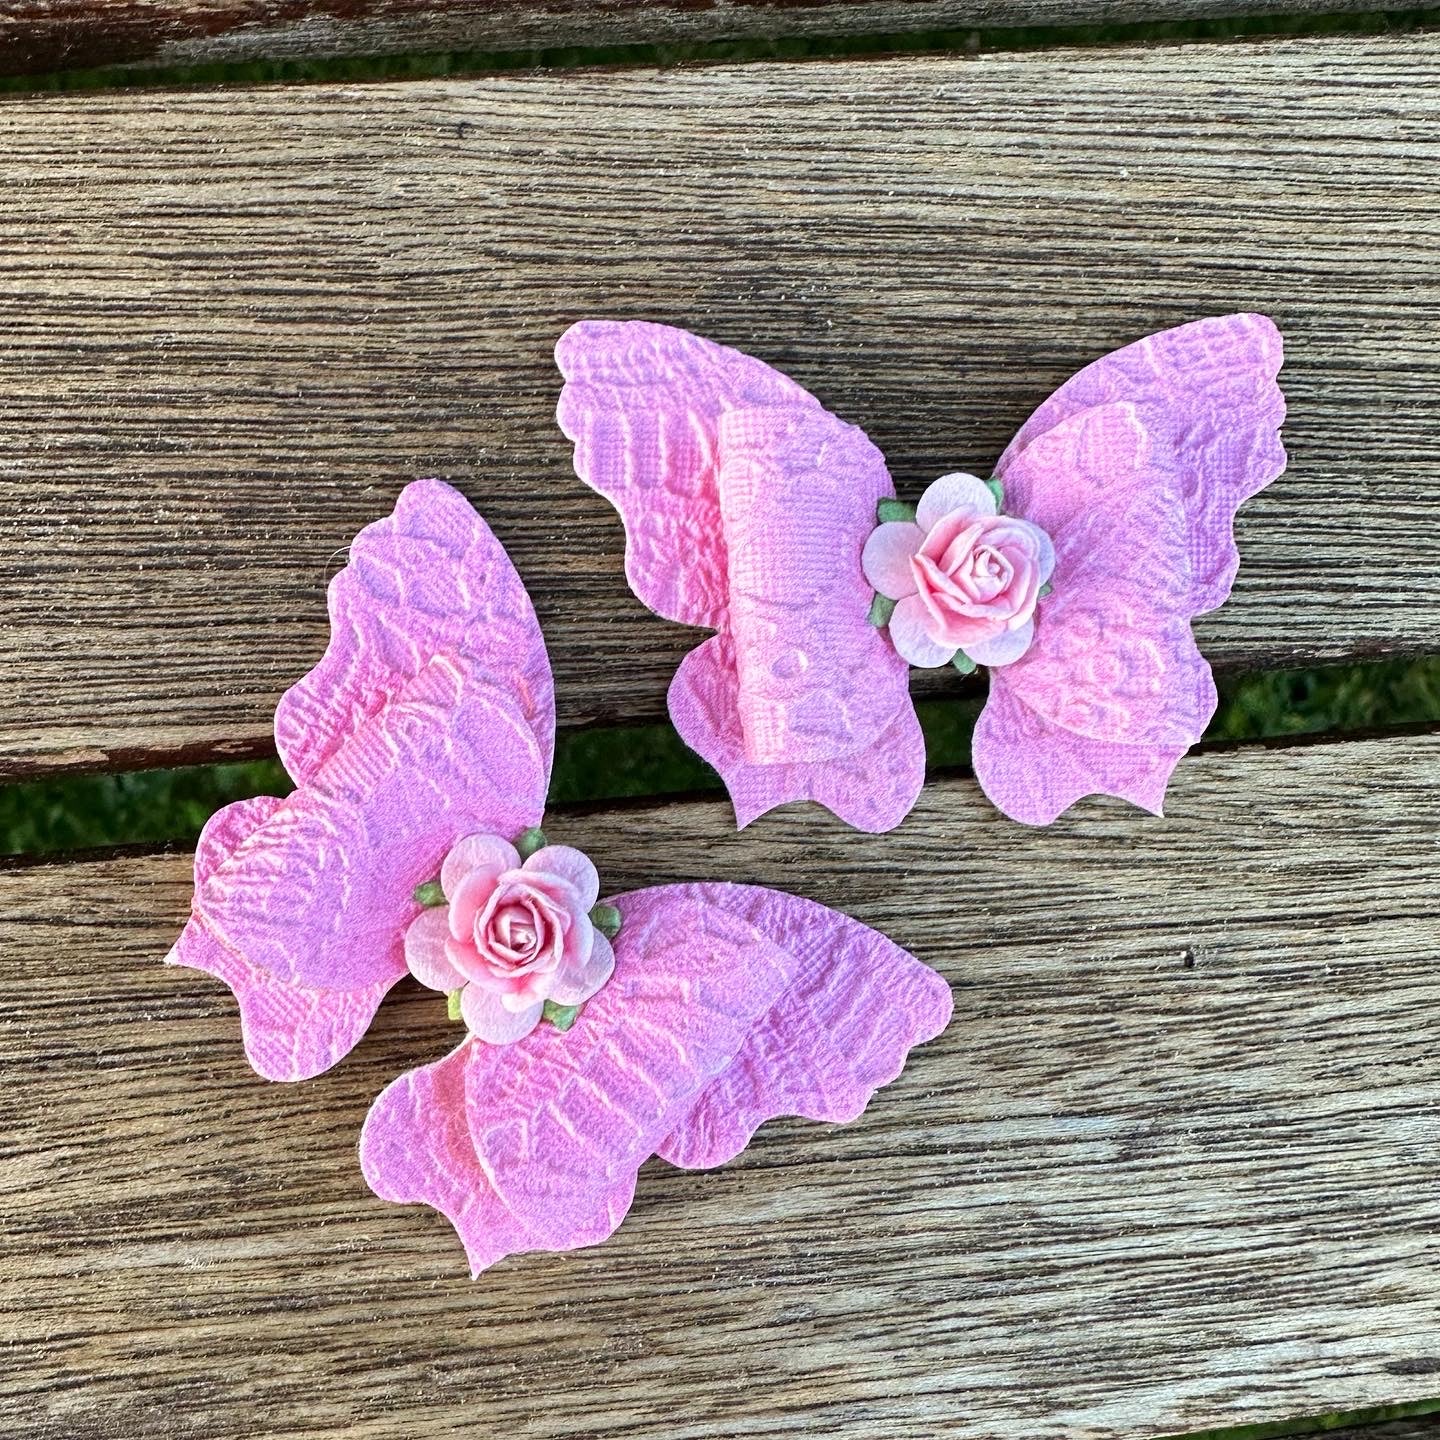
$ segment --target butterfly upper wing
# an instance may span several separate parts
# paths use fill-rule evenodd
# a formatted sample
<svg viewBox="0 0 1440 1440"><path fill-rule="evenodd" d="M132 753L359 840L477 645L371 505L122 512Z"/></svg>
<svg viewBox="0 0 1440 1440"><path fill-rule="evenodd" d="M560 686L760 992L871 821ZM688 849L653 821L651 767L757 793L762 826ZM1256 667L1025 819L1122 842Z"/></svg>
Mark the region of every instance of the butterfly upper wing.
<svg viewBox="0 0 1440 1440"><path fill-rule="evenodd" d="M878 834L896 827L912 808L924 782L925 758L924 738L912 704L906 701L889 727L855 752L833 760L760 763L748 759L736 701L739 685L731 636L722 633L709 639L685 656L669 688L669 712L680 736L724 777L740 827L778 805L803 797L820 802L852 827ZM884 659L887 667L898 660L893 651Z"/></svg>
<svg viewBox="0 0 1440 1440"><path fill-rule="evenodd" d="M1199 739L1216 706L1209 667L1195 647L1189 620L1224 601L1239 564L1231 527L1238 505L1281 473L1286 459L1277 431L1286 410L1276 380L1283 354L1278 330L1265 316L1243 314L1204 320L1150 337L1093 363L1060 388L1021 429L997 467L1009 510L1045 528L1057 547L1053 592L1038 609L1034 643L1019 661L991 671L991 695L975 732L975 773L993 801L1014 818L1045 824L1077 799L1095 792L1117 794L1158 813L1174 763Z"/></svg>
<svg viewBox="0 0 1440 1440"><path fill-rule="evenodd" d="M908 691L908 669L867 616L872 593L859 564L879 499L894 494L882 455L860 430L830 414L792 381L758 361L682 331L642 322L582 322L563 336L556 353L566 380L559 407L560 426L576 441L576 472L616 504L627 527L627 575L638 596L666 617L720 629L728 649L703 648L688 658L671 692L671 714L686 740L720 770L736 802L739 824L786 800L816 798L847 818L864 812L870 828L891 828L909 810L920 781L902 806L894 786L876 802L863 789L875 773L920 775L924 759Z"/></svg>
<svg viewBox="0 0 1440 1440"><path fill-rule="evenodd" d="M557 411L560 428L574 443L577 475L615 505L626 527L626 576L637 597L656 613L680 623L718 628L724 624L728 606L727 562L719 496L719 418L728 410L758 406L818 408L818 402L797 384L763 362L680 329L647 322L586 320L569 327L556 345L556 361L565 379Z"/></svg>
<svg viewBox="0 0 1440 1440"><path fill-rule="evenodd" d="M875 1087L896 1075L910 1046L939 1032L950 1016L950 992L942 980L875 932L812 903L741 885L666 886L616 898L623 917L613 976L566 1034L544 1025L513 1046L491 1047L468 1040L453 1056L398 1080L377 1102L361 1138L362 1163L368 1182L384 1199L431 1204L455 1221L476 1273L510 1252L594 1244L614 1231L629 1207L639 1166L656 1150L688 1166L719 1163L739 1150L762 1119L780 1112L853 1119ZM463 1072L465 1131L455 1121L459 1092L449 1077L452 1067ZM416 1098L449 1083L448 1100L438 1107ZM837 1035L811 1031L816 1021L839 1026Z"/></svg>
<svg viewBox="0 0 1440 1440"><path fill-rule="evenodd" d="M464 499L438 482L419 482L402 493L396 514L404 517L408 567L429 572L423 578L400 573L367 640L348 645L349 630L338 630L321 668L330 672L289 715L325 715L319 696L332 692L346 726L325 730L319 717L313 745L296 751L300 782L292 796L233 806L217 817L197 855L193 914L169 959L211 972L234 989L241 1002L247 1052L258 1071L273 1078L299 1078L333 1065L359 1038L384 993L405 971L403 933L419 910L411 891L434 876L451 845L467 833L518 834L542 818L551 754L550 678L542 639L509 561ZM514 654L466 633L504 610L517 626ZM416 535L460 536L468 540L409 548ZM385 677L368 691L354 677ZM367 565L369 544L357 542L360 566ZM407 631L407 606L417 617Z"/></svg>
<svg viewBox="0 0 1440 1440"><path fill-rule="evenodd" d="M1119 402L1131 403L1157 417L1169 438L1174 464L1174 478L1186 516L1192 615L1218 607L1228 595L1239 561L1231 527L1239 505L1282 473L1287 459L1277 431L1285 418L1285 402L1276 380L1283 360L1283 343L1276 325L1265 315L1243 313L1205 319L1154 334L1094 361L1061 386L1025 423L1003 455L995 473L1006 480L1007 507L1029 518L1029 486L1015 487L1009 475L1011 463L1040 436L1087 409ZM1037 490L1047 484L1043 475L1035 478Z"/></svg>
<svg viewBox="0 0 1440 1440"><path fill-rule="evenodd" d="M530 599L504 548L464 496L439 480L419 480L404 487L392 514L362 529L349 547L348 563L328 586L331 639L322 660L279 700L274 728L281 759L297 785L311 777L368 718L395 697L437 653L461 656L478 672L501 675L549 763L555 727L553 687L547 654Z"/></svg>
<svg viewBox="0 0 1440 1440"><path fill-rule="evenodd" d="M976 728L972 752L976 775L990 799L1014 819L1044 825L1081 796L1097 792L1117 794L1156 812L1175 761L1201 736L1217 702L1209 667L1196 648L1190 628L1194 592L1187 522L1162 417L1123 402L1079 412L1035 440L1013 460L1007 474L1027 501L1026 515L1051 533L1057 550L1052 593L1038 608L1034 641L1021 659L991 671L991 693Z"/></svg>

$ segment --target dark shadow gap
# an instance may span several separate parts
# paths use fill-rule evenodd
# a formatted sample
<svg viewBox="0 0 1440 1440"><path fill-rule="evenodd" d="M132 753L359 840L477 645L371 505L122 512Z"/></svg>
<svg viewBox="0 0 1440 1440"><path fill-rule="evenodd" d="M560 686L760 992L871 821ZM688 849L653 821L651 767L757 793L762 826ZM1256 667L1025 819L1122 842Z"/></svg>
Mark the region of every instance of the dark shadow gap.
<svg viewBox="0 0 1440 1440"><path fill-rule="evenodd" d="M215 63L186 66L115 66L0 76L0 94L136 89L173 89L460 78L549 69L660 67L762 61L822 61L827 59L956 53L973 55L1067 47L1143 46L1248 39L1403 33L1440 26L1440 7L1297 15L1278 14L1081 25L964 27L930 31L847 36L738 39L676 44L618 44L506 50L466 50L441 53Z"/></svg>
<svg viewBox="0 0 1440 1440"><path fill-rule="evenodd" d="M256 794L286 794L292 787L277 760L261 760L115 774L83 774L0 786L0 854L49 854L121 845L189 845L218 807ZM1227 676L1220 680L1221 704L1204 738L1207 746L1352 737L1440 724L1440 655L1367 664ZM723 797L719 779L667 723L565 732L558 737L550 804L560 807L690 796ZM930 771L952 771L969 766L970 734L983 702L978 685L974 698L918 701Z"/></svg>

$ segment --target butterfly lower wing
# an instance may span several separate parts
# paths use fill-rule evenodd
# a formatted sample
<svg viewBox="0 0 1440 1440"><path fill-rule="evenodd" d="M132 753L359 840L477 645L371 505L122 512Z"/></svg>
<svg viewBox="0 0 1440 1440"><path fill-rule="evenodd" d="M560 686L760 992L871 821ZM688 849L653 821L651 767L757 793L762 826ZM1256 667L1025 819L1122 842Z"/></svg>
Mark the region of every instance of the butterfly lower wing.
<svg viewBox="0 0 1440 1440"><path fill-rule="evenodd" d="M553 685L544 643L529 597L503 547L463 495L439 480L419 480L404 488L391 515L361 530L349 548L348 564L329 584L331 638L323 659L281 698L274 718L277 747L288 772L299 785L314 775L364 722L403 689L437 653L460 656L475 674L487 674L510 691L514 706L524 715L549 765L554 735Z"/></svg>
<svg viewBox="0 0 1440 1440"><path fill-rule="evenodd" d="M1287 459L1278 432L1285 416L1285 402L1276 380L1283 358L1283 343L1275 324L1265 316L1245 313L1204 319L1153 335L1096 360L1061 386L1021 427L996 469L1005 481L1009 508L1029 519L1034 493L1010 472L1013 463L1034 441L1088 409L1125 402L1159 416L1172 436L1176 488L1185 510L1191 587L1188 614L1216 609L1228 595L1240 562L1232 533L1237 507L1282 473Z"/></svg>
<svg viewBox="0 0 1440 1440"><path fill-rule="evenodd" d="M935 1037L947 1026L953 1009L949 987L939 975L878 932L814 902L778 892L748 891L744 898L752 923L800 959L794 978L768 1013L756 1023L734 1060L700 1095L657 1152L667 1162L687 1168L710 1168L727 1162L743 1150L761 1123L784 1114L841 1124L859 1117L877 1089L898 1077L910 1049Z"/></svg>
<svg viewBox="0 0 1440 1440"><path fill-rule="evenodd" d="M468 1039L442 1059L399 1076L374 1102L362 1129L359 1147L362 1172L375 1194L396 1204L426 1204L448 1218L464 1245L474 1276L506 1256L538 1248L521 1221L501 1202L477 1154L468 1124L465 1089L467 1072L482 1042ZM602 1209L604 1215L627 1210L634 1187L634 1175ZM576 1232L568 1248L602 1241L611 1231L599 1233Z"/></svg>
<svg viewBox="0 0 1440 1440"><path fill-rule="evenodd" d="M891 830L910 812L924 784L925 741L913 707L905 697L893 722L875 738L838 759L816 761L757 763L748 758L736 703L738 686L733 640L725 633L711 638L685 656L670 686L668 702L671 718L684 741L718 771L727 787L740 828L776 806L799 800L816 800L855 828L875 834ZM905 682L905 669L892 650L882 663L902 670L894 682L898 690Z"/></svg>
<svg viewBox="0 0 1440 1440"><path fill-rule="evenodd" d="M357 1043L398 974L352 991L340 991L286 982L249 961L243 953L227 945L208 924L202 911L191 917L165 962L204 971L223 981L235 995L239 1006L245 1052L256 1072L270 1080L289 1081L309 1078L331 1067ZM204 829L197 846L195 866L197 888L202 887L247 835L261 827L283 803L279 798L262 796L234 803L215 813Z"/></svg>
<svg viewBox="0 0 1440 1440"><path fill-rule="evenodd" d="M719 421L728 410L757 405L814 407L818 404L801 386L759 360L677 328L640 321L585 320L569 328L556 345L556 361L565 379L557 410L559 426L575 445L574 462L578 476L613 503L626 529L626 576L637 597L656 613L680 623L717 628L724 626L728 601L727 561L719 496Z"/></svg>
<svg viewBox="0 0 1440 1440"><path fill-rule="evenodd" d="M453 1062L463 1068L464 1130L457 1128L455 1086L432 1104L407 1076L378 1101L361 1142L367 1178L381 1196L430 1203L454 1219L476 1272L505 1254L597 1243L615 1230L629 1207L638 1167L656 1150L686 1156L684 1163L715 1163L738 1150L767 1112L854 1116L875 1085L897 1072L909 1045L938 1031L949 1016L949 994L943 982L873 932L811 904L751 886L667 886L617 897L622 917L614 975L565 1034L545 1025L511 1047L466 1044ZM710 1090L736 1062L745 1069L743 1134L716 1123ZM826 1036L807 1049L806 1022L817 1017L838 1021L860 1040L862 1055L839 1057ZM787 992L819 958L832 956L837 966L833 995L820 1004L813 976L804 978L800 999L782 1009ZM894 1023L887 1009L898 1003L904 1018ZM903 960L917 972L896 980Z"/></svg>
<svg viewBox="0 0 1440 1440"><path fill-rule="evenodd" d="M1057 556L1052 593L1037 610L1034 640L1022 659L991 671L991 694L975 731L973 761L977 777L991 800L1014 819L1043 825L1085 793L1114 793L1158 812L1166 781L1177 759L1199 739L1215 708L1216 694L1208 665L1195 646L1189 623L1194 599L1188 521L1180 497L1173 435L1157 413L1122 402L1079 412L1032 442L1011 464L1019 492L1033 503L1026 513L1054 535Z"/></svg>

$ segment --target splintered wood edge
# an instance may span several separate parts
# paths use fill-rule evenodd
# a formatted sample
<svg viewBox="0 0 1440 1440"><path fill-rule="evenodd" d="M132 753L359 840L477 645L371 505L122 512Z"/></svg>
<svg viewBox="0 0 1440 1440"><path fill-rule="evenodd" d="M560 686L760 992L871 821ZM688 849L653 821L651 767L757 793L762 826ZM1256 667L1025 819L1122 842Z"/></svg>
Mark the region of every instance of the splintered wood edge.
<svg viewBox="0 0 1440 1440"><path fill-rule="evenodd" d="M931 786L907 824L890 837L860 837L807 808L734 832L725 806L699 801L550 816L550 836L588 849L608 889L699 878L781 884L873 923L939 969L954 986L956 1018L850 1126L773 1121L730 1167L695 1174L647 1164L630 1218L606 1245L565 1256L519 1256L471 1284L452 1232L436 1214L376 1202L357 1173L353 1145L367 1105L388 1079L451 1043L442 1000L403 982L351 1058L304 1086L266 1086L242 1062L232 997L207 977L158 965L189 905L189 857L154 855L0 870L1 1029L11 1107L0 1209L0 1275L11 1297L1 1392L20 1440L179 1433L215 1440L278 1432L363 1439L474 1434L474 1420L537 1440L620 1433L645 1440L806 1435L878 1440L1142 1437L1427 1398L1433 1387L1440 966L1433 890L1440 823L1440 733L1198 757L1182 762L1163 822L1113 802L1087 802L1045 832L1009 824L964 780Z"/></svg>

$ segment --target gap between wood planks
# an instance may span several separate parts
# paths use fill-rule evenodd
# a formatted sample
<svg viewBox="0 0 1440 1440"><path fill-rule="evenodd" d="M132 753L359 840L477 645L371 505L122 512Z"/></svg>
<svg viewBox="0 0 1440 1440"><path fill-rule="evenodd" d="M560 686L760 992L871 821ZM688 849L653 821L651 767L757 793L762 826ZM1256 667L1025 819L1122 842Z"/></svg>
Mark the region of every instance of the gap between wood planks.
<svg viewBox="0 0 1440 1440"><path fill-rule="evenodd" d="M255 794L286 794L291 785L278 761L129 773L67 774L36 782L0 785L0 854L64 852L104 845L193 842L206 818L220 806ZM1256 741L1285 745L1400 733L1440 722L1440 656L1423 661L1307 672L1258 674L1221 684L1222 704L1197 755ZM719 791L720 780L668 725L559 732L550 794L552 806ZM979 703L933 701L918 705L932 775L968 765L970 732Z"/></svg>
<svg viewBox="0 0 1440 1440"><path fill-rule="evenodd" d="M628 12L636 27L627 40L614 12L598 22L591 6L575 33L532 31L503 37L475 29L475 21L493 19L494 10L436 3L431 15L463 16L459 23L425 32L411 26L359 21L347 33L303 24L293 32L256 25L253 6L237 29L209 11L202 34L184 37L184 0L171 0L168 28L147 12L144 24L132 30L96 26L88 35L82 17L126 14L101 0L61 13L46 0L11 5L9 30L0 32L0 92L129 87L161 88L460 77L521 68L615 67L960 51L971 53L1084 45L1137 45L1249 37L1391 33L1440 21L1437 7L1376 9L1335 0L1099 0L1078 13L1063 0L982 0L939 7L934 0L881 0L868 6L808 3L749 9L681 5L675 15L682 28L662 43L655 36L656 8ZM767 30L725 36L723 15L773 16ZM825 31L823 21L839 16L848 28Z"/></svg>

